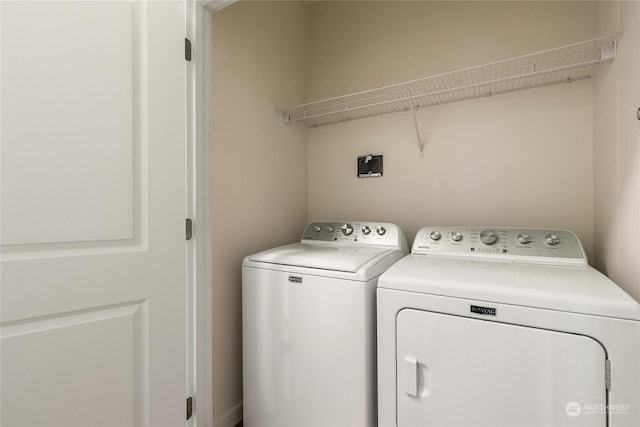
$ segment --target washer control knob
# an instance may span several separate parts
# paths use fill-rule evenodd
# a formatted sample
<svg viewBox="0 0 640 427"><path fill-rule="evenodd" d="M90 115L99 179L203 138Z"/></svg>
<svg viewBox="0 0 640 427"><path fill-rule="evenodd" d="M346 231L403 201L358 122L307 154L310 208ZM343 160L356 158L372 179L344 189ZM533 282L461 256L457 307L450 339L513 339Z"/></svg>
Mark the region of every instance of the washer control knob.
<svg viewBox="0 0 640 427"><path fill-rule="evenodd" d="M549 245L554 246L559 244L560 243L560 239L556 234L550 233L545 236L545 242Z"/></svg>
<svg viewBox="0 0 640 427"><path fill-rule="evenodd" d="M327 227L325 228L328 233L333 233L334 229L335 228L331 225L327 225L329 226L325 226Z"/></svg>
<svg viewBox="0 0 640 427"><path fill-rule="evenodd" d="M519 233L517 236L517 241L521 244L528 244L532 243L532 238L529 234L525 233Z"/></svg>
<svg viewBox="0 0 640 427"><path fill-rule="evenodd" d="M376 229L377 234L381 236L385 235L387 231L385 227L381 226L378 226Z"/></svg>
<svg viewBox="0 0 640 427"><path fill-rule="evenodd" d="M483 244L488 245L493 245L498 239L498 234L493 230L483 230L480 234L480 239Z"/></svg>
<svg viewBox="0 0 640 427"><path fill-rule="evenodd" d="M451 233L451 239L456 242L458 242L462 240L463 238L462 232L454 231L452 232Z"/></svg>
<svg viewBox="0 0 640 427"><path fill-rule="evenodd" d="M372 232L371 231L370 227L365 225L366 226L362 227L362 232L364 235L368 235Z"/></svg>
<svg viewBox="0 0 640 427"><path fill-rule="evenodd" d="M319 232L323 229L318 225L314 225L313 229L315 232Z"/></svg>
<svg viewBox="0 0 640 427"><path fill-rule="evenodd" d="M429 236L433 241L437 241L441 239L441 233L437 231L432 231Z"/></svg>
<svg viewBox="0 0 640 427"><path fill-rule="evenodd" d="M346 236L348 236L352 234L354 230L352 225L350 224L343 224L341 228L342 233Z"/></svg>

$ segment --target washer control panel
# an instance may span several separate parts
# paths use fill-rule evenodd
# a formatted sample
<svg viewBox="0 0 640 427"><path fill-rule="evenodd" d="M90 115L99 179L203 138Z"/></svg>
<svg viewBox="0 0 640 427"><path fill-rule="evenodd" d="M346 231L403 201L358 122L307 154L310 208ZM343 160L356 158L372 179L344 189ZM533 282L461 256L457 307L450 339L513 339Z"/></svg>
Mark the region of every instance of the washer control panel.
<svg viewBox="0 0 640 427"><path fill-rule="evenodd" d="M489 227L425 227L418 232L414 241L412 249L412 254L480 258L488 258L512 262L554 264L587 265L586 255L578 238L574 233L564 230L506 228Z"/></svg>
<svg viewBox="0 0 640 427"><path fill-rule="evenodd" d="M343 222L313 222L308 225L302 237L302 241L346 243L353 244L353 243L386 246L396 246L400 245L401 239L401 233L397 225L390 223L358 222L356 221L345 221Z"/></svg>

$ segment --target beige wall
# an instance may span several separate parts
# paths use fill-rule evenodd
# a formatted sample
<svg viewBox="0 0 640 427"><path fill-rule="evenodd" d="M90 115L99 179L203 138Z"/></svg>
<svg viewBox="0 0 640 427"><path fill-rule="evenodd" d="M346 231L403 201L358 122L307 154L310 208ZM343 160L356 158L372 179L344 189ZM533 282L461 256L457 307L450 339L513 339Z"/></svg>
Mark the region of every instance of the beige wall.
<svg viewBox="0 0 640 427"><path fill-rule="evenodd" d="M242 396L241 301L241 264L243 257L260 250L297 240L307 221L307 166L306 129L284 125L281 118L274 110L275 106L304 103L306 89L307 5L293 2L266 2L250 3L240 2L232 5L213 15L213 157L212 161L213 223L213 374L214 418L218 427L231 426L241 409Z"/></svg>
<svg viewBox="0 0 640 427"><path fill-rule="evenodd" d="M639 40L638 3L590 2L242 2L213 15L213 86L214 338L214 416L223 427L241 402L241 259L249 253L298 239L307 220L337 218L393 221L401 225L410 240L420 226L439 224L485 224L568 228L579 234L594 265L606 271L630 293L640 299L640 184L636 111ZM475 65L592 38L597 35L624 30L617 60L601 65L596 79L428 108L417 113L426 142L424 159L419 157L411 113L398 113L313 129L284 125L273 108L349 93ZM358 179L354 176L357 154L385 153L385 177L378 179Z"/></svg>
<svg viewBox="0 0 640 427"><path fill-rule="evenodd" d="M309 220L324 218L349 218L398 222L411 242L420 226L442 224L558 227L571 229L581 237L589 256L593 250L593 82L589 80L422 109L417 114L426 142L424 158L420 158L411 113L397 113L309 130ZM308 92L310 100L343 94L494 61L588 39L593 36L594 4L586 2L317 2L311 6ZM384 178L357 179L355 168L357 154L384 153Z"/></svg>
<svg viewBox="0 0 640 427"><path fill-rule="evenodd" d="M591 2L533 1L464 2L452 1L320 1L312 3L310 14L308 97L310 101L351 93L486 63L590 38L593 32L593 6Z"/></svg>
<svg viewBox="0 0 640 427"><path fill-rule="evenodd" d="M595 161L594 165L595 183L594 217L596 245L595 250L595 263L597 268L606 273L636 299L640 301L640 154L639 149L640 123L636 118L640 88L640 3L632 2L597 2L596 7L596 34L601 35L618 32L623 33L618 45L618 55L614 62L599 66L595 79L594 107Z"/></svg>

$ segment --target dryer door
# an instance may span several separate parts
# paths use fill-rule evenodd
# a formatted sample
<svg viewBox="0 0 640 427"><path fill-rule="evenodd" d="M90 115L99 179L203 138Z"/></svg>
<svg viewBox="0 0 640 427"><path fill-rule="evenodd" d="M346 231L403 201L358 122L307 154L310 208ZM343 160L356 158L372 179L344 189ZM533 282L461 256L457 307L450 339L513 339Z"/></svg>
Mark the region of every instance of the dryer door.
<svg viewBox="0 0 640 427"><path fill-rule="evenodd" d="M398 426L580 426L606 426L606 415L605 351L597 341L585 336L417 310L404 309L397 316L397 416Z"/></svg>

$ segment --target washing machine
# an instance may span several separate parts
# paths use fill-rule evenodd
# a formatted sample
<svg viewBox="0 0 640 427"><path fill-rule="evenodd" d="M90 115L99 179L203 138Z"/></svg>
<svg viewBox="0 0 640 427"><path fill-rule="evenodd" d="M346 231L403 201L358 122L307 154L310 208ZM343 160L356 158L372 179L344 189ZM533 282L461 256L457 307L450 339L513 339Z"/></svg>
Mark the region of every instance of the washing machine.
<svg viewBox="0 0 640 427"><path fill-rule="evenodd" d="M385 272L380 278L377 292L379 426L527 426L640 427L640 305L613 282L589 265L579 239L573 233L562 230L456 227L430 227L419 230L412 247L412 252Z"/></svg>
<svg viewBox="0 0 640 427"><path fill-rule="evenodd" d="M244 258L242 270L243 387L243 422L245 427L375 426L377 416L376 393L376 289L378 278L383 272L409 252L406 240L399 227L394 224L349 221L345 222L313 222L306 227L300 242L264 251Z"/></svg>

